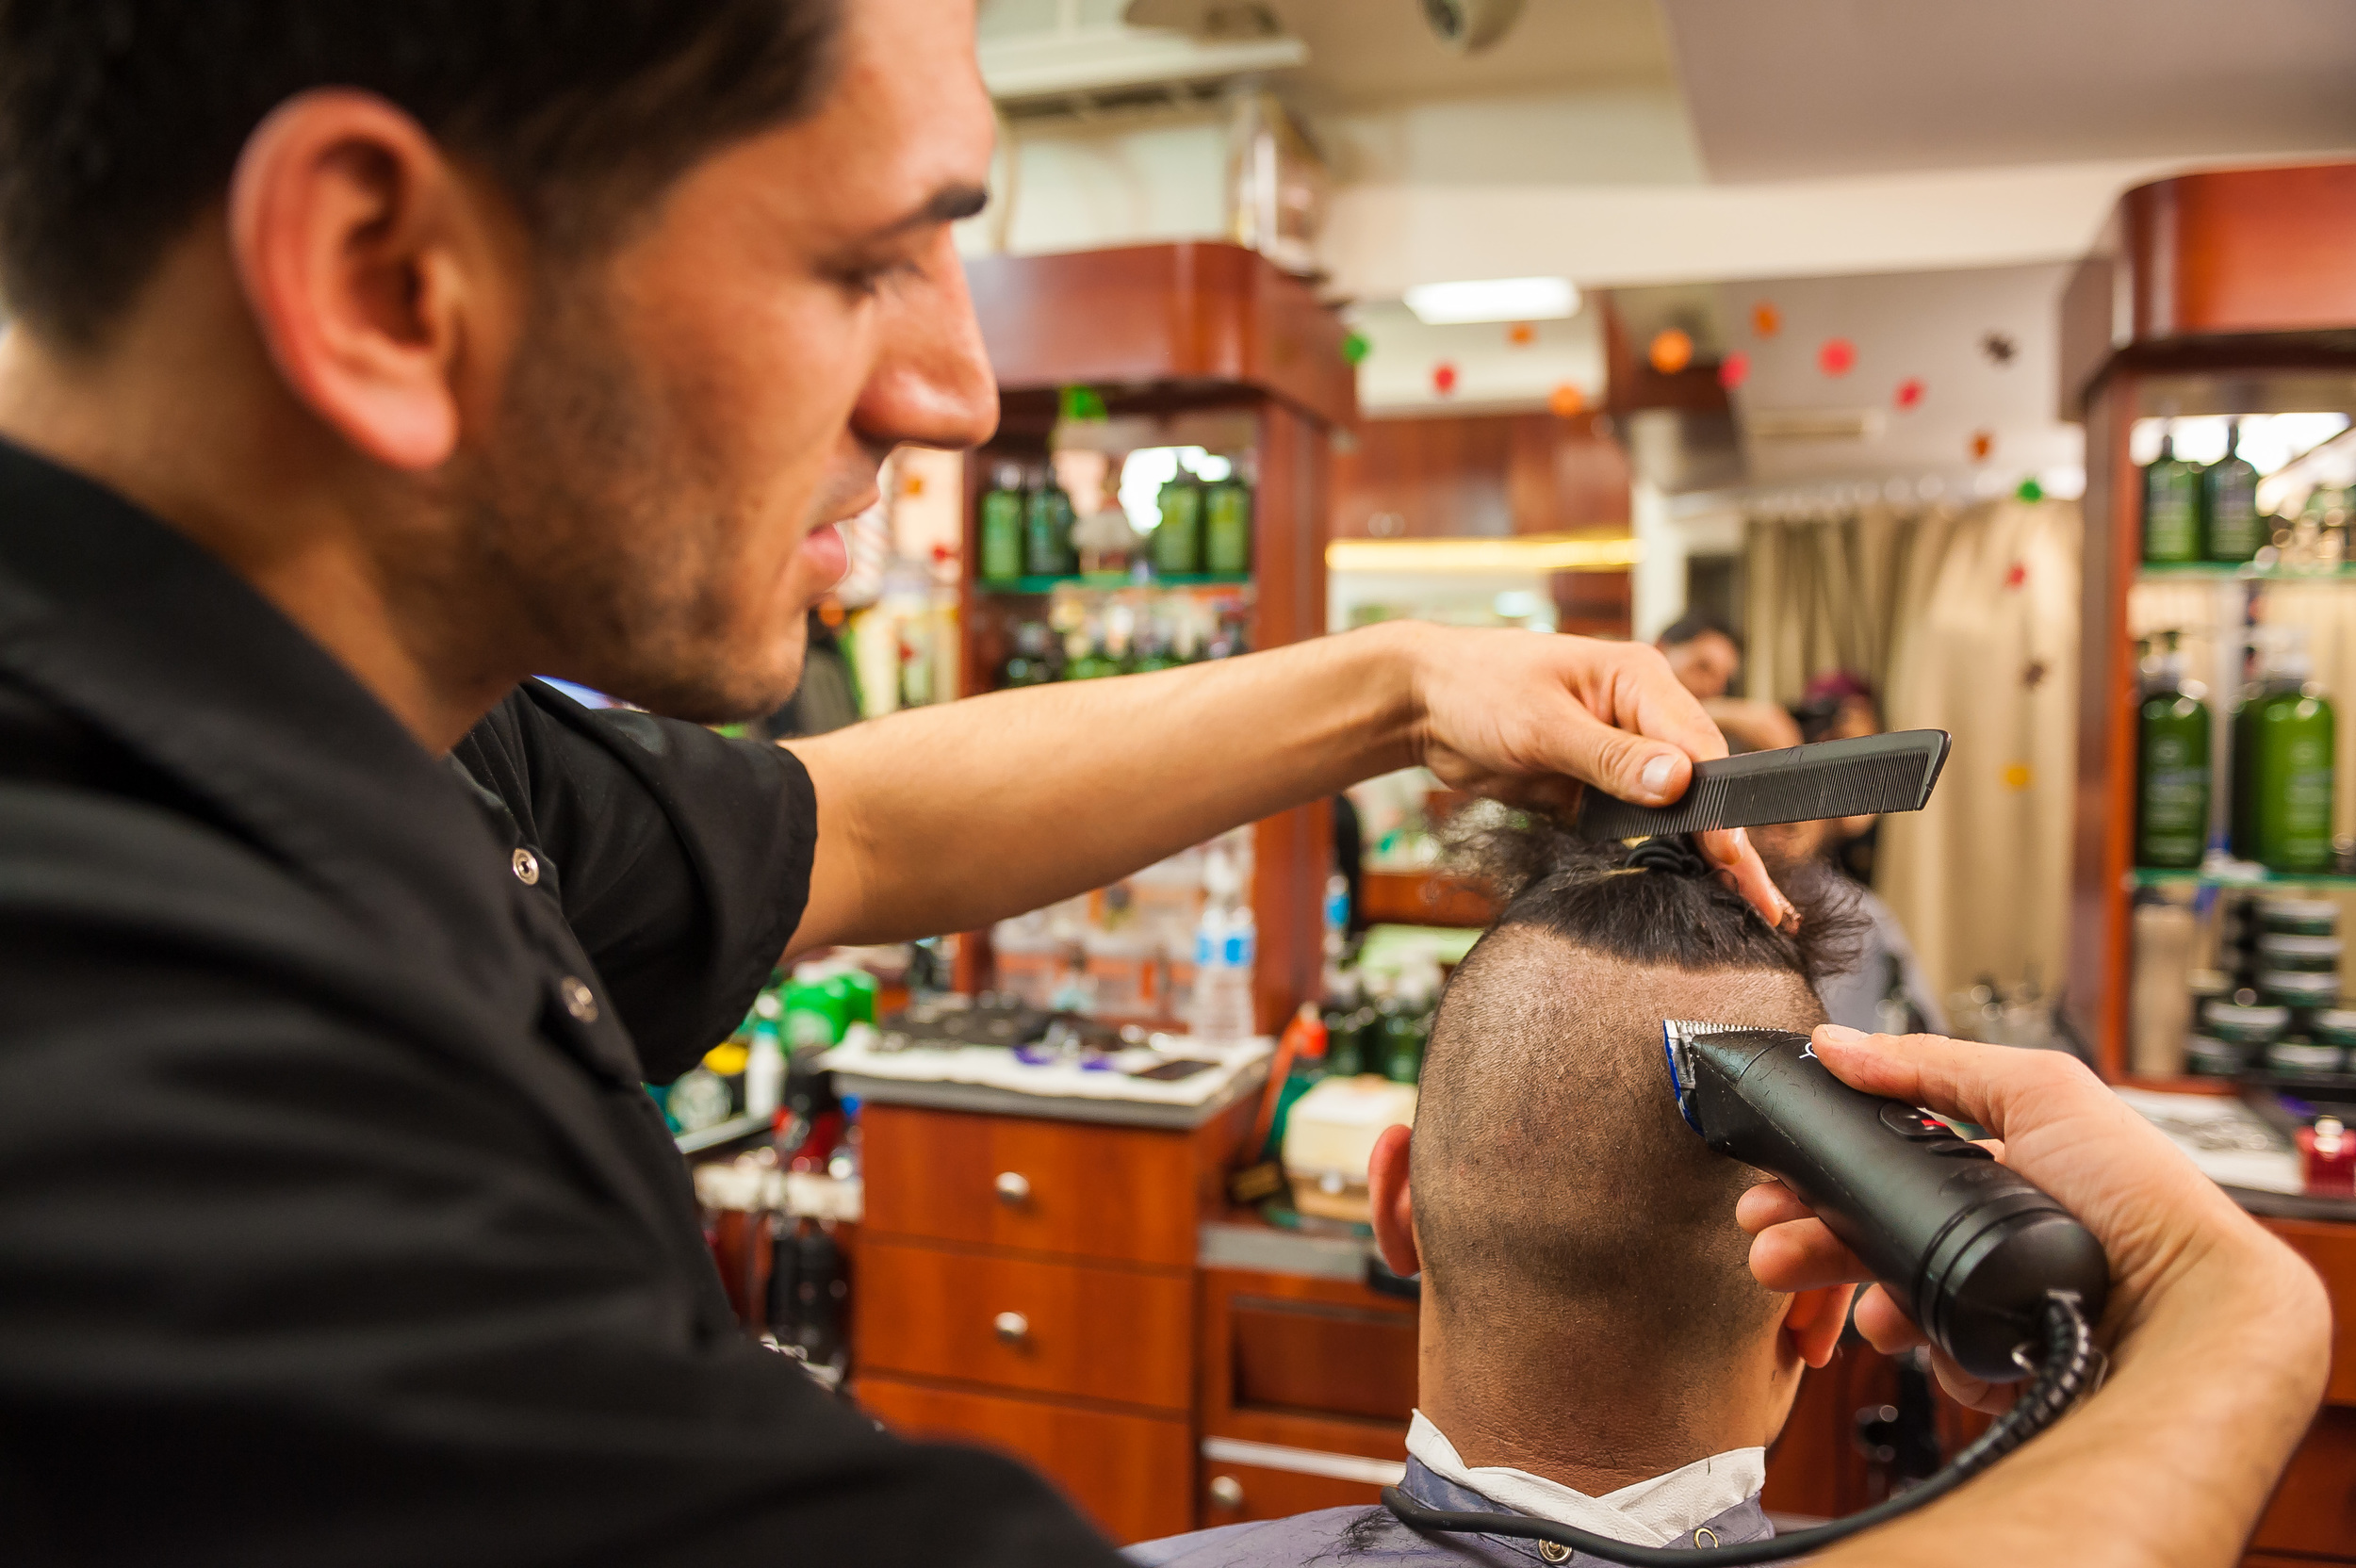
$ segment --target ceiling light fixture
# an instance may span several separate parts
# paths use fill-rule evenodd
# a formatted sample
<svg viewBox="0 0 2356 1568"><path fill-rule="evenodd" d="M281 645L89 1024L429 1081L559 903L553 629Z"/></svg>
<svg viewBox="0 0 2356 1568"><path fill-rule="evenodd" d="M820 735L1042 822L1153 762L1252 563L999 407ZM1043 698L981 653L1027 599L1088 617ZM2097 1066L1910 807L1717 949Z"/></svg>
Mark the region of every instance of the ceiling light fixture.
<svg viewBox="0 0 2356 1568"><path fill-rule="evenodd" d="M1568 280L1557 277L1527 277L1420 285L1404 290L1404 302L1420 322L1431 325L1558 319L1574 316L1579 305L1579 292Z"/></svg>

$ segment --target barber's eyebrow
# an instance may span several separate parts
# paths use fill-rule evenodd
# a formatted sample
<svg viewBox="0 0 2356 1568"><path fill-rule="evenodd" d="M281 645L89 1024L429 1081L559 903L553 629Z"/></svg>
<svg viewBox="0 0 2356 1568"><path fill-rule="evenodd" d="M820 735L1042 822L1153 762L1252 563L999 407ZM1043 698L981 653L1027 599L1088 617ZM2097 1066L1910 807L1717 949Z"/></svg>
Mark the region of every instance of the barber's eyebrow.
<svg viewBox="0 0 2356 1568"><path fill-rule="evenodd" d="M865 237L872 240L891 238L914 229L957 221L975 216L987 206L988 191L982 186L959 183L942 187L913 211L873 231Z"/></svg>

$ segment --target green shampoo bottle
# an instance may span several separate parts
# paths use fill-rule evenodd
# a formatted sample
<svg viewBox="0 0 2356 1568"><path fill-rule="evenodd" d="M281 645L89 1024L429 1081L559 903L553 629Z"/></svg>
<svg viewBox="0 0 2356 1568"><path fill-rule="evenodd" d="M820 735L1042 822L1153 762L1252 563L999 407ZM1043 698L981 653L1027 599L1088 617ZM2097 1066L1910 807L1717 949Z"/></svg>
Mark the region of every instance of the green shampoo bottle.
<svg viewBox="0 0 2356 1568"><path fill-rule="evenodd" d="M2165 634L2167 648L2144 665L2145 683L2138 719L2138 782L2135 856L2138 866L2182 870L2200 866L2205 847L2210 804L2212 719L2204 688L2184 679L2173 630Z"/></svg>
<svg viewBox="0 0 2356 1568"><path fill-rule="evenodd" d="M2143 470L2144 491L2143 561L2153 564L2195 563L2204 559L2205 547L2200 526L2201 469L2174 455L2171 433L2164 431L2158 458Z"/></svg>
<svg viewBox="0 0 2356 1568"><path fill-rule="evenodd" d="M2228 449L2225 456L2201 472L2201 507L2209 560L2224 563L2249 562L2270 541L2270 532L2258 513L2256 501L2257 471L2238 451L2239 420L2228 424Z"/></svg>
<svg viewBox="0 0 2356 1568"><path fill-rule="evenodd" d="M2334 788L2335 714L2322 688L2315 682L2299 629L2284 628L2267 642L2262 679L2246 694L2235 721L2237 798L2234 803L2235 853L2283 874L2311 874L2328 872L2332 864L2332 809Z"/></svg>

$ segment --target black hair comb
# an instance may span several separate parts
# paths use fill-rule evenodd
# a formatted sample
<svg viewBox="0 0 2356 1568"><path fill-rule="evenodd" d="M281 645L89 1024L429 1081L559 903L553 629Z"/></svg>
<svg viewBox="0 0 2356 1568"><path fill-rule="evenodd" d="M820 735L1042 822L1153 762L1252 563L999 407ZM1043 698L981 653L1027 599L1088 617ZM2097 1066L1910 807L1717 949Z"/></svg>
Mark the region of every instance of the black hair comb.
<svg viewBox="0 0 2356 1568"><path fill-rule="evenodd" d="M1927 802L1948 754L1951 736L1944 730L1920 729L1746 754L1695 764L1688 789L1678 802L1652 808L1618 800L1591 786L1585 792L1572 829L1592 840L1619 840L1868 814L1920 810Z"/></svg>

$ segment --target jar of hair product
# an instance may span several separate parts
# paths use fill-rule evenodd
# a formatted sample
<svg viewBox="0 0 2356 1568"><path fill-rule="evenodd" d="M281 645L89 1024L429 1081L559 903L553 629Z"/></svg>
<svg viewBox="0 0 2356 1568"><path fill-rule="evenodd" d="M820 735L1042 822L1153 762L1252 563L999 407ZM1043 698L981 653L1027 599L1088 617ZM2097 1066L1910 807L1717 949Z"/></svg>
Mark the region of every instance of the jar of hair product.
<svg viewBox="0 0 2356 1568"><path fill-rule="evenodd" d="M2210 1036L2195 1035L2188 1037L2186 1044L2186 1069L2192 1075L2226 1078L2237 1077L2244 1071L2249 1056L2249 1047L2228 1042Z"/></svg>
<svg viewBox="0 0 2356 1568"><path fill-rule="evenodd" d="M2322 936L2266 933L2258 941L2259 966L2263 971L2316 973L2337 973L2343 944L2337 936Z"/></svg>
<svg viewBox="0 0 2356 1568"><path fill-rule="evenodd" d="M2259 901L2257 907L2258 927L2262 933L2318 937L2336 936L2339 912L2338 903L2326 899L2267 898Z"/></svg>
<svg viewBox="0 0 2356 1568"><path fill-rule="evenodd" d="M2346 1052L2341 1046L2318 1043L2303 1037L2294 1037L2278 1041L2266 1049L2264 1061L2269 1072L2283 1076L2303 1076L2339 1073L2346 1062Z"/></svg>

